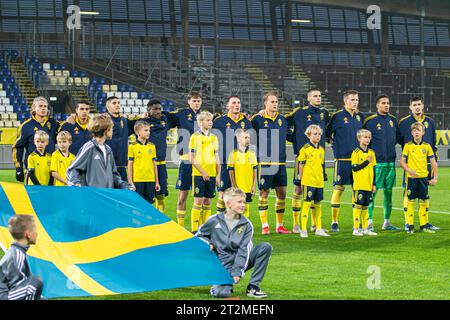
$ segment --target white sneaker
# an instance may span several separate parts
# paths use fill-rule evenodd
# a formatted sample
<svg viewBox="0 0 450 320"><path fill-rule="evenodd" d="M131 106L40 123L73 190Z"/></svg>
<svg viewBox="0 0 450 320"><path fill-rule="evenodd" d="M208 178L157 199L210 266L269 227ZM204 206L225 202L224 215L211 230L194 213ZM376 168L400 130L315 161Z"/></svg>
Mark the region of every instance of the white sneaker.
<svg viewBox="0 0 450 320"><path fill-rule="evenodd" d="M320 230L316 230L315 235L318 236L329 237L330 235L326 233L323 229L318 229Z"/></svg>
<svg viewBox="0 0 450 320"><path fill-rule="evenodd" d="M364 231L363 229L363 234L366 235L372 236L376 236L379 234L375 232L374 232L369 229L365 229Z"/></svg>
<svg viewBox="0 0 450 320"><path fill-rule="evenodd" d="M308 238L308 234L307 231L301 230L300 233L300 237L303 238Z"/></svg>
<svg viewBox="0 0 450 320"><path fill-rule="evenodd" d="M300 232L300 227L299 225L295 225L292 230L292 233L297 234L301 233Z"/></svg>
<svg viewBox="0 0 450 320"><path fill-rule="evenodd" d="M357 229L354 229L353 234L355 236L363 236L363 233Z"/></svg>

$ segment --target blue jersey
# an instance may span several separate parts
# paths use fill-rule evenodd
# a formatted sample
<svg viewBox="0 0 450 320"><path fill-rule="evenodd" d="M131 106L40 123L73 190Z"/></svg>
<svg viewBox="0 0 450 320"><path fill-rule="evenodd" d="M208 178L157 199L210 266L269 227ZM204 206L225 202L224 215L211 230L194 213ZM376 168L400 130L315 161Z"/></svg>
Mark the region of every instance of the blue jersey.
<svg viewBox="0 0 450 320"><path fill-rule="evenodd" d="M289 128L292 133L292 141L294 149L294 154L298 155L301 148L306 144L310 142L308 137L305 134L306 129L313 124L318 125L322 128L323 132L321 139L319 143L324 149L325 147L326 138L325 131L326 133L326 128L330 120L329 112L325 109L310 105L307 106L296 108L290 113L286 116L286 118L289 124Z"/></svg>
<svg viewBox="0 0 450 320"><path fill-rule="evenodd" d="M31 118L23 122L21 126L18 129L18 136L16 141L13 146L12 153L13 160L16 168L23 168L24 163L27 164L27 160L29 155L34 152L36 148L34 144L34 136L35 132L41 130L46 132L49 136L49 142L45 150L45 152L50 154L54 152L55 148L56 140L56 135L58 131L59 127L59 123L55 119L51 118L46 118L42 124L38 122L33 115Z"/></svg>
<svg viewBox="0 0 450 320"><path fill-rule="evenodd" d="M422 139L426 143L430 144L435 155L437 155L436 138L436 128L435 123L433 119L427 116L423 115L421 119L416 120L412 113L407 116L403 118L399 121L399 138L398 142L403 148L405 144L413 140L411 132L411 125L416 122L424 123L425 129L425 134Z"/></svg>
<svg viewBox="0 0 450 320"><path fill-rule="evenodd" d="M335 159L346 159L350 160L352 152L359 146L357 139L357 132L362 128L364 117L360 112L355 112L354 117L344 108L343 108L332 115L330 122L327 129L327 137L333 138L333 144L332 146Z"/></svg>
<svg viewBox="0 0 450 320"><path fill-rule="evenodd" d="M106 140L106 144L111 148L113 153L116 166L121 167L127 166L128 162L128 120L122 116L116 117L109 113L114 124L113 129L113 136L111 140Z"/></svg>
<svg viewBox="0 0 450 320"><path fill-rule="evenodd" d="M382 115L377 112L376 114L370 116L365 119L363 127L372 133L372 139L369 147L375 152L377 163L384 163L395 162L396 156L396 152L395 147L397 143L397 138L399 133L397 119L392 114Z"/></svg>
<svg viewBox="0 0 450 320"><path fill-rule="evenodd" d="M288 123L285 117L277 113L274 119L266 115L262 116L257 114L252 117L251 124L256 132L257 140L257 157L260 164L286 164L286 143L288 132Z"/></svg>
<svg viewBox="0 0 450 320"><path fill-rule="evenodd" d="M76 116L75 124L71 124L64 121L61 125L60 131L67 131L71 134L72 138L72 143L69 148L70 153L77 155L78 152L85 143L92 139L92 134L87 128L87 124L85 125L80 124L79 120Z"/></svg>
<svg viewBox="0 0 450 320"><path fill-rule="evenodd" d="M241 114L237 120L233 120L227 113L215 119L213 124L213 128L212 132L218 137L219 143L219 156L221 164L227 164L228 156L233 150L237 148L237 141L235 135L235 131L238 129L243 129L248 130L252 128L251 122L245 116Z"/></svg>
<svg viewBox="0 0 450 320"><path fill-rule="evenodd" d="M159 120L153 117L138 119L128 120L130 129L130 134L134 133L134 125L138 120L147 122L150 126L150 136L149 141L154 144L156 148L157 158L158 162L166 160L167 146L167 135L169 128L169 121L164 113Z"/></svg>
<svg viewBox="0 0 450 320"><path fill-rule="evenodd" d="M169 128L178 127L178 133L177 150L182 160L187 160L189 152L189 146L190 136L195 132L200 130L197 123L196 118L200 111L196 112L189 107L173 112L162 112L166 115L169 122Z"/></svg>

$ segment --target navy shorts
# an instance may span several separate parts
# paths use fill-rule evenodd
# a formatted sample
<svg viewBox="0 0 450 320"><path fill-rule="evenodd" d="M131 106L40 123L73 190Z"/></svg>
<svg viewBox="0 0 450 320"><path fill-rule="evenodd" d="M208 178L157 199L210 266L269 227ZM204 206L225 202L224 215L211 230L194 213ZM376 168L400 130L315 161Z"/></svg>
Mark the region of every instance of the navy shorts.
<svg viewBox="0 0 450 320"><path fill-rule="evenodd" d="M227 165L221 165L220 178L220 184L218 188L216 189L220 192L224 192L227 189L231 187L231 183L229 171Z"/></svg>
<svg viewBox="0 0 450 320"><path fill-rule="evenodd" d="M406 187L405 191L406 191L408 199L411 200L418 199L425 200L429 199L428 188L429 183L427 177L425 178L407 178Z"/></svg>
<svg viewBox="0 0 450 320"><path fill-rule="evenodd" d="M355 204L362 206L369 206L369 205L372 201L372 193L371 191L361 190L354 190L353 193L353 200Z"/></svg>
<svg viewBox="0 0 450 320"><path fill-rule="evenodd" d="M246 203L251 203L252 201L252 196L254 196L250 193L246 193Z"/></svg>
<svg viewBox="0 0 450 320"><path fill-rule="evenodd" d="M204 181L202 176L193 176L193 181L194 197L207 198L211 199L215 197L216 178L214 177L210 177L209 181Z"/></svg>
<svg viewBox="0 0 450 320"><path fill-rule="evenodd" d="M349 160L335 160L334 177L333 182L333 186L338 185L352 185L353 183L352 174L351 161Z"/></svg>
<svg viewBox="0 0 450 320"><path fill-rule="evenodd" d="M127 172L127 167L123 166L117 166L117 171L121 177L122 180L124 181L128 181Z"/></svg>
<svg viewBox="0 0 450 320"><path fill-rule="evenodd" d="M160 191L156 192L156 195L164 195L166 198L169 194L168 192L167 181L168 177L167 172L167 168L165 164L160 164L158 165L157 166L158 176L160 187L161 188Z"/></svg>
<svg viewBox="0 0 450 320"><path fill-rule="evenodd" d="M307 186L302 186L302 188L303 200L309 202L315 201L316 202L321 202L323 199L323 188L318 188Z"/></svg>
<svg viewBox="0 0 450 320"><path fill-rule="evenodd" d="M287 187L287 174L285 165L263 165L259 167L259 190L266 190L273 189L277 187Z"/></svg>
<svg viewBox="0 0 450 320"><path fill-rule="evenodd" d="M182 160L179 167L178 177L177 181L176 188L177 189L184 191L190 190L192 185L192 165L188 161Z"/></svg>
<svg viewBox="0 0 450 320"><path fill-rule="evenodd" d="M134 184L136 188L136 192L142 197L150 203L154 203L155 193L155 182L135 182Z"/></svg>

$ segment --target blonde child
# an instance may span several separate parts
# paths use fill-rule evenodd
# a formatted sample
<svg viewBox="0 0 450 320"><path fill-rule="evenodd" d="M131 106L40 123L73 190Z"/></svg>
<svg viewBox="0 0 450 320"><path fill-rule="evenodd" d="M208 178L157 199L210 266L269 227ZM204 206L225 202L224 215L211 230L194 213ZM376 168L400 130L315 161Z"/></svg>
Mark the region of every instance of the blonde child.
<svg viewBox="0 0 450 320"><path fill-rule="evenodd" d="M51 174L54 179L54 186L67 186L67 177L66 179L67 170L70 165L75 159L75 155L69 152L70 147L72 142L72 138L71 134L67 131L60 131L57 136L57 150L52 154L50 170Z"/></svg>
<svg viewBox="0 0 450 320"><path fill-rule="evenodd" d="M28 160L28 167L26 183L28 185L53 185L53 179L50 173L51 159L51 154L47 153L45 150L49 142L49 135L44 131L40 130L35 133L34 138L34 143L37 149L29 155Z"/></svg>

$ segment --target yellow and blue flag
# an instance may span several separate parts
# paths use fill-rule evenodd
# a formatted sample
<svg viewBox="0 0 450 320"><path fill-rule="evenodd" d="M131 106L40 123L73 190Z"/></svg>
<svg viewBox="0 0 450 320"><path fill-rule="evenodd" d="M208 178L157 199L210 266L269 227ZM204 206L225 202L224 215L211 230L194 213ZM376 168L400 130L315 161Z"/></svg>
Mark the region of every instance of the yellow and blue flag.
<svg viewBox="0 0 450 320"><path fill-rule="evenodd" d="M3 249L8 249L13 240L8 231L8 221L14 214L29 214L34 216L36 222L38 235L37 244L30 247L28 254L32 273L42 278L44 282L43 296L48 298L61 297L93 296L144 292L164 289L215 284L232 284L233 280L206 243L197 238L161 213L133 191L82 187L25 186L12 183L0 183L0 242Z"/></svg>

